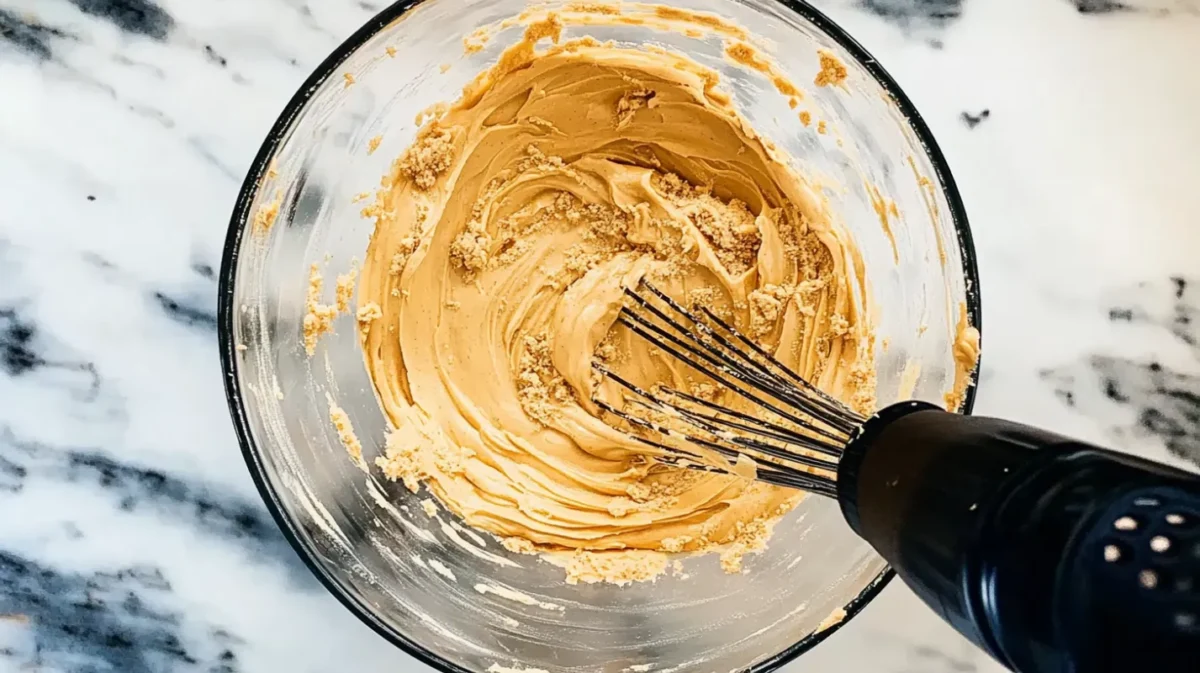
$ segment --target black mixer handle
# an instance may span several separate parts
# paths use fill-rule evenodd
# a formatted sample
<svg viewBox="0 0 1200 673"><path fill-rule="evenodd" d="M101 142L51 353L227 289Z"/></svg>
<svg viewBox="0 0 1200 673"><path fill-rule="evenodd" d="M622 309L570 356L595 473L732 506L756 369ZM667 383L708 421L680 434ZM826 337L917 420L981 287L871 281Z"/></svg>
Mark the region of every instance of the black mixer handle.
<svg viewBox="0 0 1200 673"><path fill-rule="evenodd" d="M868 421L849 444L838 471L838 494L843 513L855 531L871 543L915 592L957 630L1017 673L1200 672L1200 479L1186 472L1009 421L951 414L923 402L906 402L887 408Z"/></svg>

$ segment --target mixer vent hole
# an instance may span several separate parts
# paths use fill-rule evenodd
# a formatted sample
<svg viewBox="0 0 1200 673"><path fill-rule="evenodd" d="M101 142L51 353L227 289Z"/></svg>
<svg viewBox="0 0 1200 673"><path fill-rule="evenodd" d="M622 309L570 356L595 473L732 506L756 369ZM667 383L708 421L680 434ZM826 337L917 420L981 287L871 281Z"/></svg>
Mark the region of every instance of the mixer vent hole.
<svg viewBox="0 0 1200 673"><path fill-rule="evenodd" d="M1165 553L1171 550L1172 546L1171 540L1164 536L1159 535L1154 537L1150 540L1150 546L1151 550L1157 553Z"/></svg>
<svg viewBox="0 0 1200 673"><path fill-rule="evenodd" d="M1161 504L1159 500L1155 498L1143 497L1134 500L1134 505L1140 507L1156 507Z"/></svg>
<svg viewBox="0 0 1200 673"><path fill-rule="evenodd" d="M1104 547L1103 556L1104 554L1104 560L1110 563L1115 563L1121 561L1124 555L1119 547L1114 544L1109 544Z"/></svg>
<svg viewBox="0 0 1200 673"><path fill-rule="evenodd" d="M1176 626L1181 629L1188 630L1195 628L1197 624L1197 618L1195 614L1188 612L1180 612L1175 615L1174 621Z"/></svg>
<svg viewBox="0 0 1200 673"><path fill-rule="evenodd" d="M1183 515L1176 513L1170 513L1166 515L1165 519L1168 524L1176 526L1184 525L1188 521Z"/></svg>
<svg viewBox="0 0 1200 673"><path fill-rule="evenodd" d="M1122 531L1132 531L1137 530L1139 526L1137 520L1130 516L1123 516L1115 521L1113 525L1115 529Z"/></svg>
<svg viewBox="0 0 1200 673"><path fill-rule="evenodd" d="M1147 569L1140 572L1138 576L1139 583L1143 588L1150 589L1156 589L1159 583L1159 575L1155 571Z"/></svg>

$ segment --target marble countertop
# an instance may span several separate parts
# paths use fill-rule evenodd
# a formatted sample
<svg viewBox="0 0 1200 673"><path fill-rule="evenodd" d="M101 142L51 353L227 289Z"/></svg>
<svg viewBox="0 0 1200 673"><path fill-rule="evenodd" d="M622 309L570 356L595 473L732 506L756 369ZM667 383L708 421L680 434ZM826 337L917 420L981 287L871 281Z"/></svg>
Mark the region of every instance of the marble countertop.
<svg viewBox="0 0 1200 673"><path fill-rule="evenodd" d="M226 411L215 344L215 271L236 191L262 138L289 97L319 60L375 11L383 0L0 0L0 512L0 671L381 672L424 668L361 625L314 581L275 527L248 478ZM985 351L977 412L1023 420L1184 465L1200 463L1200 225L1192 199L1200 182L1200 2L1192 0L828 0L818 3L871 50L915 100L947 155L970 212L982 276ZM788 669L799 672L984 673L1000 669L944 626L897 582L859 618Z"/></svg>

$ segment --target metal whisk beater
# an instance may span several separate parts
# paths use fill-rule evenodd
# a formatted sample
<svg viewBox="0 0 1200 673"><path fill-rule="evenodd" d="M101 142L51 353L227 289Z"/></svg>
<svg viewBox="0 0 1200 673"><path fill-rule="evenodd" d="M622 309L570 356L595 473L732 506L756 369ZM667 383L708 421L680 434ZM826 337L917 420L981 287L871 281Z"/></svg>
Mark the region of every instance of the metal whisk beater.
<svg viewBox="0 0 1200 673"><path fill-rule="evenodd" d="M756 460L758 480L817 493L835 499L849 527L871 545L924 601L964 636L1018 673L1058 673L1062 671L1195 671L1200 652L1199 603L1191 580L1200 573L1200 480L1195 475L1011 421L959 415L915 399L895 403L865 418L810 384L704 306L689 310L645 282L632 290L618 320L644 340L738 395L736 409L667 386L639 387L598 362L594 369L627 391L621 410L598 398L595 404L629 425L628 433L662 453L659 459L698 469L741 473L712 454L737 462L744 455Z"/></svg>
<svg viewBox="0 0 1200 673"><path fill-rule="evenodd" d="M835 497L838 460L853 433L866 419L806 381L705 306L690 311L644 280L636 290L626 289L627 303L617 319L644 340L751 403L756 415L733 409L667 386L656 386L649 390L627 380L599 362L593 364L594 369L629 392L626 409L619 409L601 399L592 399L596 405L641 431L630 433L640 441L665 452L664 461L700 469L721 470L719 466L695 462L702 457L694 447L710 449L735 462L742 455L756 460L758 480ZM651 413L651 417L631 412L635 409Z"/></svg>

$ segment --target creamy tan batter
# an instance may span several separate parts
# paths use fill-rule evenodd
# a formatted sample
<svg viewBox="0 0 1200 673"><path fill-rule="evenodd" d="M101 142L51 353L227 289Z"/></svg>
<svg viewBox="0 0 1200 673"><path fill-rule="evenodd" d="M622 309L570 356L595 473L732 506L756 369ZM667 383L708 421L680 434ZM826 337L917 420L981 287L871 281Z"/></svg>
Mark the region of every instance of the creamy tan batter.
<svg viewBox="0 0 1200 673"><path fill-rule="evenodd" d="M445 506L473 526L495 533L515 552L563 551L569 580L621 582L651 578L669 567L663 552L719 550L726 571L740 571L742 554L763 548L773 522L797 503L799 493L735 477L669 467L656 462L645 446L612 428L591 399L622 405L619 389L592 373L595 358L637 382L667 382L721 402L726 393L615 324L624 289L646 279L686 303L699 302L725 315L804 376L866 413L874 409L873 337L859 299L864 295L861 259L843 231L834 225L821 199L770 142L759 137L720 90L717 75L684 57L658 49L627 49L585 39L560 43L561 23L552 15L528 27L525 40L505 52L498 65L465 89L463 97L422 128L415 143L396 160L368 213L378 221L361 272L358 301L366 361L384 411L394 428L377 466L415 492L422 482Z"/></svg>

